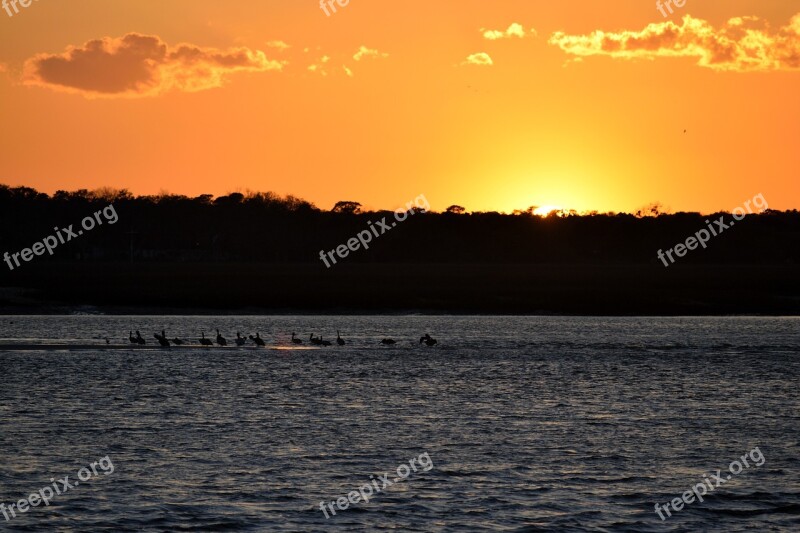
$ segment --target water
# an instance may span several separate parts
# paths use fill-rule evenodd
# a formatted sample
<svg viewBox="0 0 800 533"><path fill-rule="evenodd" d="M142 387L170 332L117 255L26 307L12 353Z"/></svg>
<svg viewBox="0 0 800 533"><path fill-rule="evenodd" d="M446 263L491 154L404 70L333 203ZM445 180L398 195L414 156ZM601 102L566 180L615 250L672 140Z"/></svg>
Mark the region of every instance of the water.
<svg viewBox="0 0 800 533"><path fill-rule="evenodd" d="M75 481L78 470L107 455L115 470L106 476L101 469L88 481L7 522L0 516L0 531L350 531L388 529L407 531L654 531L723 530L796 531L800 526L800 408L796 391L800 376L800 318L318 317L0 317L0 336L6 344L84 344L127 343L128 331L139 329L152 345L152 333L166 327L168 336L197 339L201 328L213 337L217 327L228 337L260 331L269 348L152 350L0 351L0 498L7 506L67 475ZM681 494L758 446L766 462L749 468L663 522L653 510ZM407 480L326 519L319 502L334 502L386 472L396 479L398 467L427 453L432 467L411 472ZM288 351L293 330L306 340L311 331L333 341L339 328L348 346ZM441 343L431 348L417 344L426 331ZM377 344L385 336L400 341L393 348Z"/></svg>

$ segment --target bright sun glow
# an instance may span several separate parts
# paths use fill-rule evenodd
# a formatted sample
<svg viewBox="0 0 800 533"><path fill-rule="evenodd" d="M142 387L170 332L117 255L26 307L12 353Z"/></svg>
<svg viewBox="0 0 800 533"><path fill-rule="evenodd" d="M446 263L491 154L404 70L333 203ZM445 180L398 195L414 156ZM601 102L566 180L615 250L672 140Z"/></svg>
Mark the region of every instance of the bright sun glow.
<svg viewBox="0 0 800 533"><path fill-rule="evenodd" d="M534 215L542 216L542 217L546 216L550 213L557 210L562 209L560 206L548 205L544 205L546 206L541 206L535 209L533 212Z"/></svg>

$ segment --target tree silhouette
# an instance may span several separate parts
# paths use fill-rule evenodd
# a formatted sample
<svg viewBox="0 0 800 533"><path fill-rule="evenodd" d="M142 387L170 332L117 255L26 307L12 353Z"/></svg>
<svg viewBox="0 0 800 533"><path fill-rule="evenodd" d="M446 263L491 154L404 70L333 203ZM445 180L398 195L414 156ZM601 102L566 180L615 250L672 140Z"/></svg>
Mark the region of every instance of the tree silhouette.
<svg viewBox="0 0 800 533"><path fill-rule="evenodd" d="M662 214L666 214L668 212L660 202L654 202L637 210L634 214L637 218L641 218L649 216L657 217Z"/></svg>
<svg viewBox="0 0 800 533"><path fill-rule="evenodd" d="M105 224L77 239L61 244L55 254L36 259L37 265L51 262L130 261L132 243L135 257L141 262L246 262L319 264L318 251L332 249L385 218L392 228L393 211L365 211L357 201L339 201L331 211L321 210L301 198L266 192L233 193L219 197L206 194L190 197L178 195L134 196L127 190L57 191L51 196L29 188L0 186L0 223L14 231L0 232L0 252L17 253L54 232L54 227L78 226L83 219L113 203L119 216L119 224ZM707 226L706 220L715 214L686 213L664 214L660 205L652 205L633 214L587 212L581 215L572 210L556 210L544 217L532 215L535 206L509 214L474 211L464 217L463 207L453 203L442 214L409 207L401 229L392 229L390 237L346 258L349 264L466 262L487 263L512 262L534 264L543 262L580 261L639 264L656 262L655 250L666 250ZM800 215L796 212L767 211L751 215L711 245L681 259L681 265L706 263L750 263L755 256L762 263L789 265L800 263ZM16 276L24 270L6 268L6 274ZM426 250L422 256L414 251Z"/></svg>
<svg viewBox="0 0 800 533"><path fill-rule="evenodd" d="M338 201L330 211L334 213L359 214L361 211L361 205L359 202L349 201Z"/></svg>

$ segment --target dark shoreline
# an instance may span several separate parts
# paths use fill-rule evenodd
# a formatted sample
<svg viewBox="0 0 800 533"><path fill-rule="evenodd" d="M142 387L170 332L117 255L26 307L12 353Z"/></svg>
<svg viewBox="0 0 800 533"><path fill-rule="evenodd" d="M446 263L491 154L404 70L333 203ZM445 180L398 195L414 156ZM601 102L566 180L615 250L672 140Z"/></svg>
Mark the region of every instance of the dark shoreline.
<svg viewBox="0 0 800 533"><path fill-rule="evenodd" d="M394 263L344 264L328 270L315 264L207 263L63 263L43 262L30 264L2 280L6 288L0 288L0 313L14 315L24 314L197 315L410 315L674 316L800 316L800 267L793 264L686 264L665 268L659 264L610 264L570 263L532 264Z"/></svg>
<svg viewBox="0 0 800 533"><path fill-rule="evenodd" d="M77 309L69 311L65 310L44 310L38 311L2 308L0 312L0 316L10 317L33 316L171 316L181 317L185 316L214 317L237 316L273 317L290 316L337 316L341 317L360 316L441 316L492 317L502 316L515 317L569 317L640 318L691 318L695 317L744 318L791 318L800 317L800 313L796 314L708 314L704 315L688 314L666 314L662 315L648 314L616 314L600 315L531 313L527 314L499 313L429 312L424 313L416 312L344 312L340 313L324 312L293 311L274 312L266 310L262 312L215 312L211 310L204 310L165 312L155 310L133 309L122 312L105 310L87 311Z"/></svg>

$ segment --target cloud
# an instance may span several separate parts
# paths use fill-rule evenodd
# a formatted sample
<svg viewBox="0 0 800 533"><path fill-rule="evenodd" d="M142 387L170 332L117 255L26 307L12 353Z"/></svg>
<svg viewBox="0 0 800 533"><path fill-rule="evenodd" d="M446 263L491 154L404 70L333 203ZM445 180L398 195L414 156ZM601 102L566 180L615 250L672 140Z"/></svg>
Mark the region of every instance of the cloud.
<svg viewBox="0 0 800 533"><path fill-rule="evenodd" d="M566 68L570 65L576 63L581 63L585 60L581 57L574 57L576 58L571 58L565 61L565 62L562 66L562 68Z"/></svg>
<svg viewBox="0 0 800 533"><path fill-rule="evenodd" d="M549 40L550 44L560 47L567 54L578 56L606 55L615 58L621 58L696 57L700 66L720 71L733 71L738 72L800 69L800 13L793 17L788 25L771 34L767 23L756 17L738 17L730 19L717 30L706 21L686 15L679 26L671 21L650 24L643 31L624 31L608 33L598 30L586 35L568 35L562 32L555 32Z"/></svg>
<svg viewBox="0 0 800 533"><path fill-rule="evenodd" d="M323 76L328 76L328 73L324 70L323 70L321 65L315 64L313 64L309 66L308 65L307 69L312 72L317 72Z"/></svg>
<svg viewBox="0 0 800 533"><path fill-rule="evenodd" d="M490 66L494 64L490 56L487 53L481 52L479 53L471 54L466 60L461 63L461 65L467 65Z"/></svg>
<svg viewBox="0 0 800 533"><path fill-rule="evenodd" d="M140 97L155 96L172 90L194 92L223 86L229 74L237 72L262 72L282 69L285 63L267 59L263 52L246 48L234 48L223 50L203 48L190 44L182 44L170 47L156 36L131 33L119 38L105 38L90 41L79 47L68 47L63 54L40 54L25 61L23 79L25 84L82 94L87 97Z"/></svg>
<svg viewBox="0 0 800 533"><path fill-rule="evenodd" d="M383 58L388 57L388 53L382 53L375 49L370 49L362 45L357 52L353 57L354 60L359 61L363 58Z"/></svg>
<svg viewBox="0 0 800 533"><path fill-rule="evenodd" d="M518 23L512 23L505 31L497 30L488 30L484 28L480 28L484 38L490 40L495 40L515 37L520 38L524 38L526 34L522 25ZM536 36L537 34L536 30L532 28L530 31L530 35Z"/></svg>
<svg viewBox="0 0 800 533"><path fill-rule="evenodd" d="M343 69L347 76L349 77L353 77L353 73L351 69L350 70L347 66L343 66Z"/></svg>
<svg viewBox="0 0 800 533"><path fill-rule="evenodd" d="M275 48L281 50L279 51L283 51L291 47L292 46L288 44L283 41L279 40L274 40L266 43L267 46L271 48Z"/></svg>
<svg viewBox="0 0 800 533"><path fill-rule="evenodd" d="M330 61L330 57L324 54L318 61L318 63L315 63L308 66L307 69L312 72L316 72L321 74L327 77L328 73L325 69L325 64Z"/></svg>

